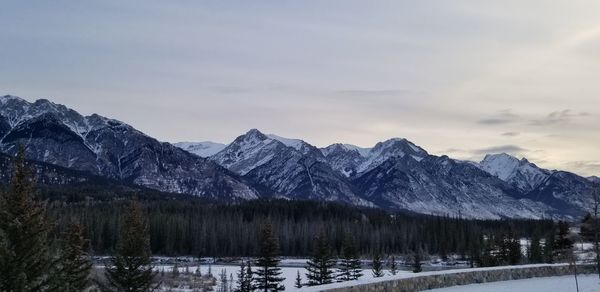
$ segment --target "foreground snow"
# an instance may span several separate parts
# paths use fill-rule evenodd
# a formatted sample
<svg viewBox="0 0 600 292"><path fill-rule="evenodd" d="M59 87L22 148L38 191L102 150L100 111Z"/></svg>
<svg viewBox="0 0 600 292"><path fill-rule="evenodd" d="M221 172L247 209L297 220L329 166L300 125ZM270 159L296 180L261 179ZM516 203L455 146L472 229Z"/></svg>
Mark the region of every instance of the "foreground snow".
<svg viewBox="0 0 600 292"><path fill-rule="evenodd" d="M539 291L548 292L561 292L576 291L576 284L573 276L563 276L559 277L534 278L529 279L476 284L429 290L427 291L444 292L477 292L481 291L492 292L511 292L522 291L535 292ZM585 292L600 291L600 281L597 275L583 275L578 277L579 287L579 292Z"/></svg>

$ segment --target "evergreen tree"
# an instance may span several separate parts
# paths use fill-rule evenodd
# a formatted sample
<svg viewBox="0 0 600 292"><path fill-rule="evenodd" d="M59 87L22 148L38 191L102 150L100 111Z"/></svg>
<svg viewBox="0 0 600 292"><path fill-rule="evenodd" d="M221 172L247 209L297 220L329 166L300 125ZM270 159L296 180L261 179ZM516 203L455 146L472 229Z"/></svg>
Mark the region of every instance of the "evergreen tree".
<svg viewBox="0 0 600 292"><path fill-rule="evenodd" d="M537 232L535 232L532 237L531 239L529 248L528 253L529 262L532 263L539 263L543 262L543 250L540 243L540 238Z"/></svg>
<svg viewBox="0 0 600 292"><path fill-rule="evenodd" d="M125 218L117 251L107 266L105 274L109 285L102 287L108 291L151 291L156 289L154 282L155 274L152 267L149 237L147 227L142 210L138 202L135 200L131 202Z"/></svg>
<svg viewBox="0 0 600 292"><path fill-rule="evenodd" d="M219 275L219 279L220 283L219 292L228 292L228 280L225 269L222 269Z"/></svg>
<svg viewBox="0 0 600 292"><path fill-rule="evenodd" d="M0 291L35 291L47 289L52 279L48 273L51 262L48 248L49 244L48 237L51 227L46 217L45 206L35 201L33 197L33 178L25 159L24 147L20 147L14 165L14 172L9 190L0 193Z"/></svg>
<svg viewBox="0 0 600 292"><path fill-rule="evenodd" d="M245 282L247 286L248 291L254 291L255 289L254 285L253 284L253 279L254 279L252 267L250 261L247 262L246 273L246 280Z"/></svg>
<svg viewBox="0 0 600 292"><path fill-rule="evenodd" d="M303 284L302 286L302 281L301 276L299 271L297 271L297 278L296 276L294 287L299 288L297 289L302 288Z"/></svg>
<svg viewBox="0 0 600 292"><path fill-rule="evenodd" d="M339 272L337 276L338 281L348 281L358 279L362 274L362 270L360 266L360 260L358 256L353 238L347 234L344 241L342 249L342 255L343 257L340 264Z"/></svg>
<svg viewBox="0 0 600 292"><path fill-rule="evenodd" d="M420 248L417 248L416 252L414 253L413 262L413 273L418 273L422 272L422 252Z"/></svg>
<svg viewBox="0 0 600 292"><path fill-rule="evenodd" d="M311 258L307 263L307 268L308 273L306 274L309 286L322 285L332 283L334 278L333 273L333 269L335 265L335 262L332 257L328 239L325 233L322 231L316 239L316 249L313 256Z"/></svg>
<svg viewBox="0 0 600 292"><path fill-rule="evenodd" d="M252 284L252 274L250 262L245 263L243 261L240 266L240 270L238 272L237 277L238 275L236 291L239 292L248 292L253 291Z"/></svg>
<svg viewBox="0 0 600 292"><path fill-rule="evenodd" d="M382 262L380 254L378 252L374 255L372 263L372 270L373 276L377 278L382 277L384 276L383 267L383 262Z"/></svg>
<svg viewBox="0 0 600 292"><path fill-rule="evenodd" d="M257 268L256 273L255 285L256 289L267 292L268 291L281 291L286 288L280 283L285 279L281 277L281 270L278 266L280 261L279 254L279 247L278 242L274 234L273 229L271 224L266 224L263 228L261 236L260 249L260 253L256 263Z"/></svg>
<svg viewBox="0 0 600 292"><path fill-rule="evenodd" d="M551 232L546 238L544 244L543 250L544 260L545 263L554 263L554 241L555 243L554 236L555 238L554 232Z"/></svg>
<svg viewBox="0 0 600 292"><path fill-rule="evenodd" d="M565 260L569 259L571 255L574 242L573 241L570 235L569 226L567 222L563 221L559 221L557 225L558 225L558 232L556 236L556 239L554 243L554 249L555 257L561 260Z"/></svg>
<svg viewBox="0 0 600 292"><path fill-rule="evenodd" d="M390 272L392 275L396 275L398 270L397 269L397 265L395 256L391 256L390 265Z"/></svg>
<svg viewBox="0 0 600 292"><path fill-rule="evenodd" d="M60 246L59 258L55 264L55 270L56 276L53 285L53 290L60 291L84 291L89 283L89 278L92 265L89 257L85 251L85 247L88 241L83 238L80 224L72 223L68 227L62 238Z"/></svg>
<svg viewBox="0 0 600 292"><path fill-rule="evenodd" d="M508 239L508 263L511 265L516 265L520 263L522 257L520 241L516 238L512 237Z"/></svg>

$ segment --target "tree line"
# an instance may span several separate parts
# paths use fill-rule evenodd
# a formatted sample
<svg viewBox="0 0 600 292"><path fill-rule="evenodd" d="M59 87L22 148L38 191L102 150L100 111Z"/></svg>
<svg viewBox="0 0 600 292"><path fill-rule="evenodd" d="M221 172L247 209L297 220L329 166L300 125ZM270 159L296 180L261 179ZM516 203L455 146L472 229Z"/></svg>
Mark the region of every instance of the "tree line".
<svg viewBox="0 0 600 292"><path fill-rule="evenodd" d="M282 254L289 256L307 256L315 247L314 236L322 231L327 232L334 254L341 255L346 234L352 234L356 245L357 253L361 255L372 255L375 251L385 254L405 254L418 249L444 257L449 254L459 254L465 258L469 256L470 244L485 235L492 236L511 232L516 236L528 237L535 232L546 236L554 227L552 220L471 220L460 218L427 216L410 214L391 214L382 210L356 207L341 204L309 201L259 200L229 204L207 202L187 197L174 200L146 200L140 195L140 205L147 215L151 239L151 250L153 254L172 256L184 255L222 257L251 256L258 253L259 245L256 239L260 237L261 227L272 221ZM82 223L86 237L90 239L92 253L105 256L115 250L119 231L127 204L127 200L111 200L113 201L51 202L49 210L51 217L57 220L57 230L63 230L69 221L75 220Z"/></svg>

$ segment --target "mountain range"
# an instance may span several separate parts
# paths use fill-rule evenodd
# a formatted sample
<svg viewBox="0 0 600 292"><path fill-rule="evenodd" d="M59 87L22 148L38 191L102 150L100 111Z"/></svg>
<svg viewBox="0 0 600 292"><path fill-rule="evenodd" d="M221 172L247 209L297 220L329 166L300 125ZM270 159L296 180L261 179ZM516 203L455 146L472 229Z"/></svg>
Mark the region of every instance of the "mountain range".
<svg viewBox="0 0 600 292"><path fill-rule="evenodd" d="M543 169L525 159L519 159L504 153L487 155L481 162L455 160L447 156L435 156L406 139L396 138L381 142L369 149L347 144L334 144L320 149L302 140L285 138L252 129L228 144L209 142L185 142L172 144L159 141L122 122L95 114L84 116L71 109L44 99L31 102L8 94L0 99L0 159L15 155L19 145L25 146L27 156L37 167L36 172L46 184L68 184L90 175L165 192L187 194L215 200L245 200L266 197L333 201L368 207L377 207L389 210L477 218L559 218L574 219L585 213L591 201L590 190L600 183L597 177L585 178L569 172ZM7 178L11 167L3 167L0 178Z"/></svg>

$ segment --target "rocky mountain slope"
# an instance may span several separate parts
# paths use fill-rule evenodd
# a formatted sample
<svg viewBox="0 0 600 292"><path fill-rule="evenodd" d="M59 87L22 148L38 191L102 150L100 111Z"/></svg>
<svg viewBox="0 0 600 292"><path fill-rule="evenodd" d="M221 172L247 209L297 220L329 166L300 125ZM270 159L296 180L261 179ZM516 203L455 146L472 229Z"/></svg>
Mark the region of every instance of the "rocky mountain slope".
<svg viewBox="0 0 600 292"><path fill-rule="evenodd" d="M25 145L28 159L39 161L139 185L167 192L184 193L215 198L240 198L247 199L258 198L259 193L237 176L216 164L203 158L191 154L168 143L159 142L122 122L97 115L83 116L71 109L42 99L31 103L15 96L5 96L0 98L0 152L13 155L19 145Z"/></svg>
<svg viewBox="0 0 600 292"><path fill-rule="evenodd" d="M396 138L378 143L373 148L363 148L347 144L336 144L320 149L302 140L264 134L255 128L238 137L228 145L208 142L171 144L157 141L124 123L97 115L84 116L66 107L43 99L32 103L13 96L0 97L0 152L13 156L19 144L26 146L28 158L53 166L172 193L182 193L223 200L274 197L336 201L365 206L430 214L484 218L516 217L521 218L576 218L586 211L591 199L589 192L594 185L595 178L584 178L569 172L545 170L524 159L518 159L506 154L490 154L479 163L454 160L446 156L435 156L406 139Z"/></svg>

